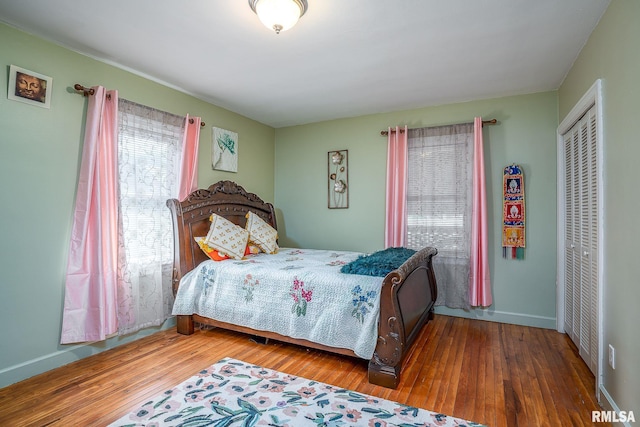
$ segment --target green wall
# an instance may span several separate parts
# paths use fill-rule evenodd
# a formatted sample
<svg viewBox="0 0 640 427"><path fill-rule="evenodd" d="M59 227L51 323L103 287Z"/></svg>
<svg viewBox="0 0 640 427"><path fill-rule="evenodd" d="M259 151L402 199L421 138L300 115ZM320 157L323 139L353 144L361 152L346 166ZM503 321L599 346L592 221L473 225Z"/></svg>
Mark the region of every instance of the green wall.
<svg viewBox="0 0 640 427"><path fill-rule="evenodd" d="M605 397L616 404L621 411L634 411L636 419L640 420L640 335L637 330L640 323L640 264L636 259L640 230L638 219L640 211L640 192L638 188L637 164L640 157L640 144L636 127L640 110L640 54L638 48L640 37L640 2L633 0L613 0L559 90L559 116L561 121L598 78L603 79L604 142L604 251L604 287L603 316L605 359L603 384ZM616 370L607 365L607 349L610 344L616 348Z"/></svg>
<svg viewBox="0 0 640 427"><path fill-rule="evenodd" d="M556 328L556 158L557 92L548 92L344 119L276 129L276 146L275 198L279 216L280 241L283 246L342 249L368 252L383 248L384 226L386 140L379 132L389 126L406 125L412 128L472 121L475 116L498 120L498 125L484 126L485 160L488 174L487 182L490 265L494 300L494 305L486 310L461 311L439 308L438 312L470 317L551 328ZM502 169L513 162L524 167L527 210L527 248L524 260L503 260L501 251ZM327 209L327 152L348 149L350 201L348 209Z"/></svg>
<svg viewBox="0 0 640 427"><path fill-rule="evenodd" d="M640 346L636 327L640 322L636 304L640 299L640 266L631 259L640 231L634 220L640 210L634 163L640 156L640 149L634 129L640 96L640 57L636 46L640 36L640 3L635 0L613 0L558 92L524 95L317 123L276 130L157 83L94 60L0 24L0 57L6 72L0 74L0 87L6 88L10 63L54 77L51 109L47 110L0 98L0 195L3 201L0 229L2 279L0 285L0 387L152 332L153 328L132 336L86 346L59 346L66 261L82 140L86 100L71 89L74 83L118 89L124 98L174 113L200 115L207 124L201 133L199 182L201 187L221 179L232 179L277 205L281 245L368 251L383 247L386 139L378 134L389 125L430 126L467 121L478 115L499 120L497 125L484 128L490 241L489 245L494 304L489 310L457 311L438 308L439 312L478 318L554 328L556 296L556 127L597 78L604 78L605 138L605 206L616 206L605 211L605 259L604 344L617 347L617 369L604 368L604 396L622 410L640 412ZM513 162L523 165L526 177L528 246L525 261L502 260L500 246L501 195L501 169ZM350 208L327 210L327 151L349 149ZM210 170L211 125L239 132L240 161L238 174Z"/></svg>
<svg viewBox="0 0 640 427"><path fill-rule="evenodd" d="M76 82L86 86L99 85L118 90L121 97L175 114L200 116L207 125L201 129L198 181L202 187L221 179L232 179L271 202L274 196L274 129L149 80L78 54L4 25L0 24L0 55L3 71L0 75L0 89L6 90L10 64L53 77L50 110L10 100L3 93L0 97L0 195L2 202L0 229L0 264L2 273L0 307L0 387L154 331L150 329L132 337L111 339L104 343L85 346L61 346L59 342L64 292L64 281L76 185L81 155L86 100L71 89ZM211 126L222 127L239 133L239 172L235 173L213 171L211 167Z"/></svg>

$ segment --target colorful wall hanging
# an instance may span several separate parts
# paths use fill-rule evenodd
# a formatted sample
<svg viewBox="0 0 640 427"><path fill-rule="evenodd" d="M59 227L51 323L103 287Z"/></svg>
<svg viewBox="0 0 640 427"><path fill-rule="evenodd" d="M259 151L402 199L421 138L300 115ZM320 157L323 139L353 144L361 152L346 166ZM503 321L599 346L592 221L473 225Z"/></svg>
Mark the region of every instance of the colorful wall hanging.
<svg viewBox="0 0 640 427"><path fill-rule="evenodd" d="M503 227L502 236L503 258L512 259L524 259L525 237L525 204L524 177L522 169L519 165L514 164L504 168L503 177Z"/></svg>

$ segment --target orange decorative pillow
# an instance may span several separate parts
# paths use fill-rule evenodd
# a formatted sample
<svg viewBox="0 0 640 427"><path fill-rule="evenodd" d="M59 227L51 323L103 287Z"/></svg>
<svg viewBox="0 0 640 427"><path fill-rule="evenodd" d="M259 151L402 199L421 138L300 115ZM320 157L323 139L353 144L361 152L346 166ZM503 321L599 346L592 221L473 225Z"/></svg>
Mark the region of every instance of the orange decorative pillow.
<svg viewBox="0 0 640 427"><path fill-rule="evenodd" d="M194 239L203 252L211 259L214 261L221 261L231 259L231 257L221 252L216 249L209 247L205 242L205 237L194 237ZM248 244L245 249L244 255L246 256L260 253L260 248L254 245Z"/></svg>
<svg viewBox="0 0 640 427"><path fill-rule="evenodd" d="M201 249L208 257L214 261L220 261L225 260L231 258L225 254L220 252L216 249L209 247L205 242L205 237L194 237L194 238L198 245Z"/></svg>

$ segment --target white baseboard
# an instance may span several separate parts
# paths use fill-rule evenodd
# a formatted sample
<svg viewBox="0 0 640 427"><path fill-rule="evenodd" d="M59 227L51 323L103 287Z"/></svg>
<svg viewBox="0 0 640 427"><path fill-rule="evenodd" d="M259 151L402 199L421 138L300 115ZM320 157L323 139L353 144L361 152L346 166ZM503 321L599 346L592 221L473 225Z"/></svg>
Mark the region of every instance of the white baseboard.
<svg viewBox="0 0 640 427"><path fill-rule="evenodd" d="M512 324L550 329L556 329L556 317L548 317L518 313L496 311L492 309L473 309L469 310L457 309L453 309L442 306L435 307L435 314L440 314L466 318Z"/></svg>
<svg viewBox="0 0 640 427"><path fill-rule="evenodd" d="M64 350L61 350L0 370L0 388L10 385L34 376L79 360L136 340L152 334L156 332L174 327L177 323L173 317L165 321L162 326L146 328L136 333L124 336L116 336L108 339L102 342L65 346Z"/></svg>
<svg viewBox="0 0 640 427"><path fill-rule="evenodd" d="M603 385L600 385L600 404L604 410L609 411L613 411L617 413L622 412L612 397ZM631 427L631 422L616 422L612 424L615 425L627 427Z"/></svg>

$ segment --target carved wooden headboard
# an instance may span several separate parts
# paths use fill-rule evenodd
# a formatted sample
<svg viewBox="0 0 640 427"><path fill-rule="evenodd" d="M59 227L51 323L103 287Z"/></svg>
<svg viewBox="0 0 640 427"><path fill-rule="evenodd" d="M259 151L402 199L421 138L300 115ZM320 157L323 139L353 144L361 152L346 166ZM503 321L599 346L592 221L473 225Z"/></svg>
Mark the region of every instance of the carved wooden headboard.
<svg viewBox="0 0 640 427"><path fill-rule="evenodd" d="M272 226L277 229L275 211L273 205L263 201L257 194L249 193L242 187L231 181L220 181L204 189L199 189L193 192L182 202L176 199L167 200L167 205L171 211L173 225L174 239L173 291L176 292L181 278L207 258L193 238L206 236L210 226L209 217L213 212L243 227L246 223L245 215L251 210Z"/></svg>

